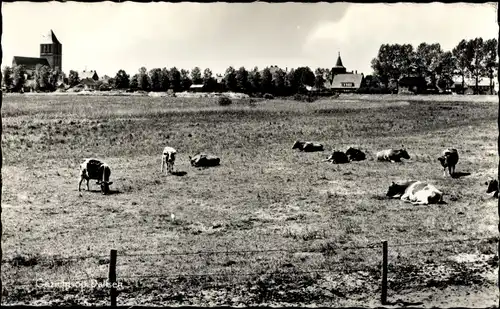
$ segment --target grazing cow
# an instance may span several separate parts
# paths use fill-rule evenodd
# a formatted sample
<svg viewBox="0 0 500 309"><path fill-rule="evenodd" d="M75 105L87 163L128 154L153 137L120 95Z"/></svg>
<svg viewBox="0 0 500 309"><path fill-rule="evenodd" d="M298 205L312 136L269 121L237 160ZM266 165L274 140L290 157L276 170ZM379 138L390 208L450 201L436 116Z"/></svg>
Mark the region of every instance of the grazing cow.
<svg viewBox="0 0 500 309"><path fill-rule="evenodd" d="M325 160L335 164L340 164L349 163L349 160L347 155L343 152L334 150L330 156Z"/></svg>
<svg viewBox="0 0 500 309"><path fill-rule="evenodd" d="M322 144L314 142L304 142L296 140L292 148L293 149L299 149L300 151L309 152L320 151L324 151L324 148Z"/></svg>
<svg viewBox="0 0 500 309"><path fill-rule="evenodd" d="M447 149L446 149L442 152L442 156L439 157L438 160L441 164L443 168L443 176L446 176L446 170L448 167L449 175L452 176L455 174L455 167L458 162L459 158L458 152L457 149L451 148Z"/></svg>
<svg viewBox="0 0 500 309"><path fill-rule="evenodd" d="M346 152L347 158L348 156L349 161L361 161L366 159L366 156L364 152L358 149L357 149L350 147Z"/></svg>
<svg viewBox="0 0 500 309"><path fill-rule="evenodd" d="M390 149L384 150L377 152L376 156L378 161L389 161L394 163L395 162L401 162L401 158L407 159L411 159L406 149L403 148L398 150Z"/></svg>
<svg viewBox="0 0 500 309"><path fill-rule="evenodd" d="M492 195L496 198L498 198L499 188L499 184L497 180L495 179L491 179L487 181L486 180L485 185L487 185L487 189L486 193L490 193L494 192L494 195Z"/></svg>
<svg viewBox="0 0 500 309"><path fill-rule="evenodd" d="M401 200L405 202L409 202L415 205L420 204L427 204L438 203L442 202L443 193L434 186L430 184L419 181L406 181L408 182L398 183L393 182L390 186L386 195L392 198L399 196Z"/></svg>
<svg viewBox="0 0 500 309"><path fill-rule="evenodd" d="M81 184L85 179L87 182L87 191L89 191L89 180L97 180L97 184L100 184L102 194L106 194L109 193L109 186L114 182L109 182L109 180L111 173L110 167L107 164L96 159L86 159L80 166L80 180L78 190L81 191Z"/></svg>
<svg viewBox="0 0 500 309"><path fill-rule="evenodd" d="M166 174L170 173L170 175L173 171L173 166L175 162L175 159L177 152L174 148L167 146L166 146L163 151L162 158L161 171L163 174L164 168L164 166L167 165Z"/></svg>
<svg viewBox="0 0 500 309"><path fill-rule="evenodd" d="M220 158L216 156L203 153L198 153L193 157L189 156L190 162L193 167L211 167L216 166L220 164Z"/></svg>

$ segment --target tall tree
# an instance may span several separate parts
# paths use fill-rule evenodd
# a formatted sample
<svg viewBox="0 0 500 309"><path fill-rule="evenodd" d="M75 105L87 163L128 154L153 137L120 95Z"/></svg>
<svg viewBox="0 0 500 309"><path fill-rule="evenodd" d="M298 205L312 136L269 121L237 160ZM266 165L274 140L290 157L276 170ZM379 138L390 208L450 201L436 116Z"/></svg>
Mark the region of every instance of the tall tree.
<svg viewBox="0 0 500 309"><path fill-rule="evenodd" d="M188 90L191 87L192 83L191 79L189 77L189 71L187 70L181 69L180 73L181 77L181 89L184 91Z"/></svg>
<svg viewBox="0 0 500 309"><path fill-rule="evenodd" d="M9 90L13 87L13 71L11 67L9 66L5 66L3 71L2 74L3 74L2 79L2 83L5 87L8 91Z"/></svg>
<svg viewBox="0 0 500 309"><path fill-rule="evenodd" d="M464 39L459 42L456 47L452 49L452 54L455 59L455 70L454 75L460 76L462 79L462 90L465 89L465 77L467 74L469 65L472 60L472 54L468 42Z"/></svg>
<svg viewBox="0 0 500 309"><path fill-rule="evenodd" d="M493 94L493 79L495 75L495 70L498 66L497 55L497 50L498 44L497 39L493 38L495 39L490 39L485 41L484 44L485 66L485 70L489 79L490 79L490 94Z"/></svg>
<svg viewBox="0 0 500 309"><path fill-rule="evenodd" d="M27 74L26 69L23 65L17 65L13 67L13 91L20 91L23 89Z"/></svg>
<svg viewBox="0 0 500 309"><path fill-rule="evenodd" d="M178 92L181 91L181 75L179 71L176 67L172 67L169 72L170 74L169 78L170 82L170 89L173 89L174 92Z"/></svg>
<svg viewBox="0 0 500 309"><path fill-rule="evenodd" d="M236 77L236 73L235 69L231 66L226 69L225 74L223 80L225 88L228 91L236 92L238 90L237 85Z"/></svg>
<svg viewBox="0 0 500 309"><path fill-rule="evenodd" d="M130 88L129 87L130 81L129 76L124 70L120 69L117 73L115 77L115 88L120 89Z"/></svg>
<svg viewBox="0 0 500 309"><path fill-rule="evenodd" d="M52 90L50 86L51 86L50 81L50 76L52 73L52 71L50 67L45 65L37 65L35 69L35 89L38 90L44 91L48 91Z"/></svg>
<svg viewBox="0 0 500 309"><path fill-rule="evenodd" d="M130 80L129 85L130 89L135 90L139 88L139 74L134 74Z"/></svg>
<svg viewBox="0 0 500 309"><path fill-rule="evenodd" d="M324 79L325 71L325 70L321 68L317 68L315 71L315 76L314 85L317 90L320 90L324 88L325 78Z"/></svg>
<svg viewBox="0 0 500 309"><path fill-rule="evenodd" d="M290 95L294 94L298 92L299 84L298 85L299 82L297 78L297 75L294 68L292 68L286 74L285 79L285 83L287 90L288 95Z"/></svg>
<svg viewBox="0 0 500 309"><path fill-rule="evenodd" d="M273 81L275 89L275 94L278 95L284 95L286 92L286 73L280 68L279 68L274 71L273 77Z"/></svg>
<svg viewBox="0 0 500 309"><path fill-rule="evenodd" d="M242 66L237 70L235 75L236 81L236 86L238 91L242 93L247 93L249 92L248 77L248 71Z"/></svg>
<svg viewBox="0 0 500 309"><path fill-rule="evenodd" d="M73 87L79 84L80 80L78 72L70 69L68 78L69 86Z"/></svg>
<svg viewBox="0 0 500 309"><path fill-rule="evenodd" d="M145 91L149 91L151 87L150 84L151 84L147 73L147 69L145 67L141 67L137 75L138 89Z"/></svg>
<svg viewBox="0 0 500 309"><path fill-rule="evenodd" d="M438 77L437 72L443 52L439 43L429 44L425 43L421 43L417 48L415 55L416 65L418 76L421 76L427 79L429 84L436 87Z"/></svg>
<svg viewBox="0 0 500 309"><path fill-rule="evenodd" d="M372 67L375 73L383 83L385 87L389 87L389 82L391 81L398 85L398 81L400 77L409 75L412 71L412 65L414 62L414 53L412 45L408 44L402 44L404 45L396 44L391 45L389 44L382 44L379 50L377 57L372 60Z"/></svg>
<svg viewBox="0 0 500 309"><path fill-rule="evenodd" d="M214 78L213 79L213 74L211 70L208 68L206 68L203 73L203 87L206 92L211 92L216 90L216 82Z"/></svg>
<svg viewBox="0 0 500 309"><path fill-rule="evenodd" d="M273 77L269 67L265 67L262 73L261 86L261 90L264 94L269 93L274 93Z"/></svg>
<svg viewBox="0 0 500 309"><path fill-rule="evenodd" d="M163 68L161 71L160 79L161 91L167 91L170 87L170 80L169 78L170 74L167 68Z"/></svg>
<svg viewBox="0 0 500 309"><path fill-rule="evenodd" d="M158 92L158 91L162 91L161 78L162 80L162 73L160 68L154 68L149 71L149 77L151 84L151 91Z"/></svg>
<svg viewBox="0 0 500 309"><path fill-rule="evenodd" d="M261 90L261 75L258 69L258 67L254 67L254 68L249 74L249 78L248 76L249 82L249 86L251 90L253 93L262 91Z"/></svg>
<svg viewBox="0 0 500 309"><path fill-rule="evenodd" d="M468 48L472 56L472 61L469 63L468 72L475 81L475 88L474 93L478 95L478 85L481 77L487 75L486 68L486 60L485 53L484 42L482 38L476 38L468 42L469 48Z"/></svg>
<svg viewBox="0 0 500 309"><path fill-rule="evenodd" d="M200 68L199 67L195 67L191 72L191 80L193 84L202 84L203 82L203 80Z"/></svg>
<svg viewBox="0 0 500 309"><path fill-rule="evenodd" d="M447 52L442 53L439 58L438 65L436 68L436 72L438 80L437 81L437 86L442 89L447 89L453 84L453 80L454 70L456 66L455 63L456 59L455 59L450 51L445 51Z"/></svg>

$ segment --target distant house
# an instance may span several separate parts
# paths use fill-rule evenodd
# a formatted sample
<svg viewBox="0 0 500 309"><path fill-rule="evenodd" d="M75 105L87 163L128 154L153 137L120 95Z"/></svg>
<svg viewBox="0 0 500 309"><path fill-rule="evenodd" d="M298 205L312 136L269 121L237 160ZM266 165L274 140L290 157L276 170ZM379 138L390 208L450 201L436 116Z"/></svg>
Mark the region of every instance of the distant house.
<svg viewBox="0 0 500 309"><path fill-rule="evenodd" d="M82 85L85 91L86 90L96 90L98 87L97 81L92 78L87 78L89 77L80 80L80 85Z"/></svg>
<svg viewBox="0 0 500 309"><path fill-rule="evenodd" d="M347 74L338 74L334 76L330 89L335 92L353 92L360 88L363 81L363 74L345 73Z"/></svg>
<svg viewBox="0 0 500 309"><path fill-rule="evenodd" d="M343 65L341 57L339 52L336 64L331 70L332 75L331 80L325 75L325 80L324 87L327 92L354 92L361 87L364 79L364 74L359 74L355 71L347 72L346 68Z"/></svg>
<svg viewBox="0 0 500 309"><path fill-rule="evenodd" d="M14 56L13 59L12 63L12 67L18 66L19 65L23 65L25 68L27 73L30 77L33 76L37 65L48 66L50 67L48 60L45 58L26 57L18 56Z"/></svg>
<svg viewBox="0 0 500 309"><path fill-rule="evenodd" d="M476 82L474 78L465 78L464 82L464 86L462 89L462 78L458 76L453 78L453 85L450 90L455 93L464 94L474 94L474 90L476 87ZM493 94L497 94L499 89L498 82L495 77L492 81L492 85L490 85L490 79L484 77L479 79L478 88L478 93L481 94Z"/></svg>
<svg viewBox="0 0 500 309"><path fill-rule="evenodd" d="M402 77L398 82L398 94L420 94L426 92L427 84L425 78L421 77L411 77L407 76L409 77Z"/></svg>
<svg viewBox="0 0 500 309"><path fill-rule="evenodd" d="M189 92L203 92L204 90L204 84L192 84L189 89Z"/></svg>
<svg viewBox="0 0 500 309"><path fill-rule="evenodd" d="M96 71L92 70L88 71L84 70L85 71L79 72L78 76L80 79L81 80L88 78L93 79L95 81L99 80L99 77Z"/></svg>

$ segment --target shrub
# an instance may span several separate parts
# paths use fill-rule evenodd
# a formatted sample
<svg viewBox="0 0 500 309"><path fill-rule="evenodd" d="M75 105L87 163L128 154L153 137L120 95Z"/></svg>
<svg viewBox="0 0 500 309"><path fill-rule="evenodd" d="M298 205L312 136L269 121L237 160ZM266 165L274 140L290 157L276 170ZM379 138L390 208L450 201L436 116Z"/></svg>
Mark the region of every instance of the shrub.
<svg viewBox="0 0 500 309"><path fill-rule="evenodd" d="M263 97L263 98L267 100L271 100L275 98L274 97L272 94L266 93L265 93Z"/></svg>
<svg viewBox="0 0 500 309"><path fill-rule="evenodd" d="M222 96L218 98L218 104L222 106L226 106L232 104L232 100L228 97L226 96Z"/></svg>
<svg viewBox="0 0 500 309"><path fill-rule="evenodd" d="M301 94L295 94L293 97L293 99L297 101L308 102L313 102L317 99L313 96Z"/></svg>

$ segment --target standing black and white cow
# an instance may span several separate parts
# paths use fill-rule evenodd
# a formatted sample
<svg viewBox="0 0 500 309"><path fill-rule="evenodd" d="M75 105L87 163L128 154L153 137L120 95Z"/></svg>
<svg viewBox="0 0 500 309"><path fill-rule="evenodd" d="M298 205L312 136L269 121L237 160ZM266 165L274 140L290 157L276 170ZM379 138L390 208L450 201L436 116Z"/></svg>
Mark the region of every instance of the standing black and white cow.
<svg viewBox="0 0 500 309"><path fill-rule="evenodd" d="M97 180L97 184L100 185L102 194L106 194L109 193L109 187L113 182L109 181L111 173L111 169L107 164L96 159L89 158L85 160L80 166L80 180L78 188L79 192L81 189L81 184L85 179L87 183L87 191L89 191L89 180Z"/></svg>
<svg viewBox="0 0 500 309"><path fill-rule="evenodd" d="M409 181L405 182L399 183L392 182L388 189L387 196L393 198L399 197L402 201L411 203L416 205L421 204L425 205L427 204L438 203L442 202L443 198L443 192L439 190L431 184L419 181Z"/></svg>
<svg viewBox="0 0 500 309"><path fill-rule="evenodd" d="M449 149L446 149L442 152L442 156L438 157L438 160L441 164L443 168L443 176L446 176L446 170L448 167L449 175L449 176L453 176L455 173L455 167L458 162L459 158L458 152L457 149L451 148L447 148Z"/></svg>
<svg viewBox="0 0 500 309"><path fill-rule="evenodd" d="M172 148L173 147L166 146L163 151L162 157L161 170L162 174L164 170L164 166L167 165L166 174L170 173L170 175L173 171L173 167L175 162L175 158L177 153L176 149Z"/></svg>
<svg viewBox="0 0 500 309"><path fill-rule="evenodd" d="M407 159L411 159L408 153L405 148L403 148L398 150L391 149L383 150L376 153L377 160L380 161L389 161L394 163L395 162L401 162L401 158Z"/></svg>

